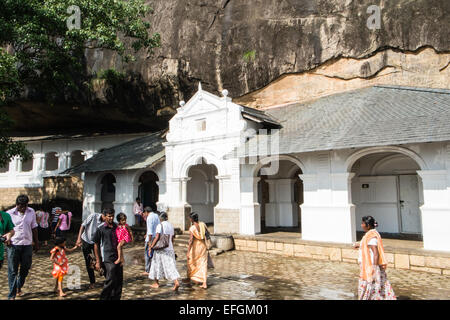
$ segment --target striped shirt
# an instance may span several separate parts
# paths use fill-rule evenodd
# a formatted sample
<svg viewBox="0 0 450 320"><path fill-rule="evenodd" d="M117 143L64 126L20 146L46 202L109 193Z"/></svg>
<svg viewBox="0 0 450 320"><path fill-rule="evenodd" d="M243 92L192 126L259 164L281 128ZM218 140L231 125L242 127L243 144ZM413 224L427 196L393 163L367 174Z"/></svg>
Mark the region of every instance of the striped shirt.
<svg viewBox="0 0 450 320"><path fill-rule="evenodd" d="M81 236L82 240L90 244L94 244L94 238L95 234L98 229L103 223L101 219L102 214L98 213L91 213L81 225L85 228Z"/></svg>

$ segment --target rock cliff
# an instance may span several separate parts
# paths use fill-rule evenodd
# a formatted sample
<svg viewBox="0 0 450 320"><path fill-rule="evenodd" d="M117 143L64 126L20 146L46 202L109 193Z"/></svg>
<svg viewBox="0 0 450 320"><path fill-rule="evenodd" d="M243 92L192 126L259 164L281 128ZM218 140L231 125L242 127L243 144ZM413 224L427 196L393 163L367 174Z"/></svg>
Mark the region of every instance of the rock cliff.
<svg viewBox="0 0 450 320"><path fill-rule="evenodd" d="M93 81L95 97L89 101L69 102L63 106L54 106L49 117L49 107L31 102L21 103L10 110L16 115L24 113L23 108L31 108L48 128L49 123L56 129L55 121L69 117L74 128L87 119L90 126L107 122L117 127L138 126L151 129L163 126L174 112L180 100L188 100L196 90L197 82L201 81L204 89L218 94L226 88L236 102L259 108L312 99L328 94L380 83L425 87L450 88L450 1L446 0L212 0L154 0L148 2L155 12L148 17L152 24L152 31L161 33L162 47L156 49L153 56L137 55L137 61L123 67L116 55L106 51L90 50L86 54L90 73L114 67L128 75L125 82L113 85L100 81ZM32 128L41 129L38 121L33 121ZM379 11L380 22L377 27L375 17ZM22 128L28 125L21 121Z"/></svg>

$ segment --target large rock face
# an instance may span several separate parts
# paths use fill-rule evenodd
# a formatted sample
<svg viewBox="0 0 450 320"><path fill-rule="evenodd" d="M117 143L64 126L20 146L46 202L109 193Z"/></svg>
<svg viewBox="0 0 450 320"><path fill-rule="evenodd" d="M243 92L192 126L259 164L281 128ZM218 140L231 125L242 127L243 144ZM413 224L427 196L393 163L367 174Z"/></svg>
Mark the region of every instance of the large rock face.
<svg viewBox="0 0 450 320"><path fill-rule="evenodd" d="M154 0L148 2L155 11L148 19L152 22L152 31L161 33L162 45L151 58L139 53L137 61L124 67L115 55L105 51L90 51L86 53L91 71L116 67L134 75L126 88L111 88L102 83L95 84L97 98L94 102L96 110L103 110L106 118L145 126L150 123L162 125L173 113L179 101L190 99L199 80L206 90L217 93L226 88L237 102L256 107L264 107L314 98L336 92L379 83L427 87L450 88L449 74L450 48L450 0L295 0ZM371 5L379 6L381 21L379 29L368 28L368 20L373 21L373 11L367 12ZM77 104L77 112L85 117L93 111L92 105Z"/></svg>

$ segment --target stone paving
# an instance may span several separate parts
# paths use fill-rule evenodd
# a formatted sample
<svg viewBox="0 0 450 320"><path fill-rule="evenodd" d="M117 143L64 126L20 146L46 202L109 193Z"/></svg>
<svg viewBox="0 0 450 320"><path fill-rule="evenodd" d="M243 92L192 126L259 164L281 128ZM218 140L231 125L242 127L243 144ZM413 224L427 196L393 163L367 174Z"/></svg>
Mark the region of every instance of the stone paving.
<svg viewBox="0 0 450 320"><path fill-rule="evenodd" d="M359 269L357 265L348 263L316 260L302 258L274 256L269 254L232 251L213 257L215 268L209 270L208 289L205 290L196 285L181 284L179 291L175 293L171 291L172 282L161 281L160 289L150 289L151 280L141 275L143 268L143 243L137 243L125 249L126 264L124 268L124 283L122 299L139 300L147 299L212 300L259 300L286 299L293 300L356 299L357 282ZM450 299L450 276L403 270L388 269L388 276L399 299ZM51 248L46 246L33 256L33 265L23 290L25 295L17 299L26 300L61 299L53 293L54 281L51 276L52 266L48 253ZM80 267L81 274L81 288L71 290L67 289L69 275L64 282L65 291L68 295L64 299L98 300L102 285L102 279L93 290L86 289L89 283L81 250L68 254L69 265ZM178 272L184 277L186 273L186 248L176 246ZM0 299L6 299L8 290L7 271L7 260L0 271Z"/></svg>

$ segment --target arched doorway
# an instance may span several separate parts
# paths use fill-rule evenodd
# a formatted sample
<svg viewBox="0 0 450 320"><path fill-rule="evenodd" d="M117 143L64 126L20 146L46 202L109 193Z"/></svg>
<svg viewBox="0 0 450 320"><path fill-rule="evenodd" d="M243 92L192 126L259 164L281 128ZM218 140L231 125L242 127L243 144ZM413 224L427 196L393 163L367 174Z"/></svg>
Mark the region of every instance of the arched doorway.
<svg viewBox="0 0 450 320"><path fill-rule="evenodd" d="M189 168L188 175L190 179L187 183L187 196L186 200L191 207L191 212L195 212L199 214L199 219L207 224L210 232L213 233L214 215L214 209L219 200L219 185L216 177L218 173L217 167L214 165L207 164L203 158L201 163Z"/></svg>
<svg viewBox="0 0 450 320"><path fill-rule="evenodd" d="M156 206L156 204L159 200L159 188L156 182L159 181L158 176L152 171L146 171L140 176L139 181L139 185L138 194L144 207L149 206Z"/></svg>
<svg viewBox="0 0 450 320"><path fill-rule="evenodd" d="M106 208L114 208L115 194L116 189L115 186L116 180L113 174L109 173L107 173L101 180L101 210L102 210Z"/></svg>
<svg viewBox="0 0 450 320"><path fill-rule="evenodd" d="M275 174L265 175L263 169L272 165L271 161L259 169L257 175L260 179L257 185L258 201L260 205L261 219L261 233L266 233L283 231L301 233L301 209L300 205L303 204L303 183L299 176L302 172L301 168L295 163L289 160L273 160L278 162L278 169Z"/></svg>
<svg viewBox="0 0 450 320"><path fill-rule="evenodd" d="M350 171L355 173L351 185L351 201L356 207L355 212L357 236L358 240L362 236L361 221L362 216L371 215L376 219L379 225L377 229L384 237L414 240L422 240L422 227L420 206L423 206L423 188L421 179L416 172L421 169L419 164L411 157L406 154L386 151L388 152L379 152L363 155L352 164Z"/></svg>

